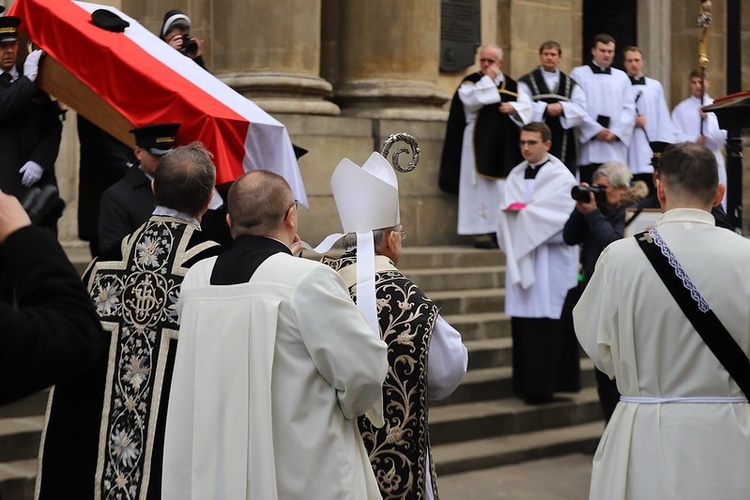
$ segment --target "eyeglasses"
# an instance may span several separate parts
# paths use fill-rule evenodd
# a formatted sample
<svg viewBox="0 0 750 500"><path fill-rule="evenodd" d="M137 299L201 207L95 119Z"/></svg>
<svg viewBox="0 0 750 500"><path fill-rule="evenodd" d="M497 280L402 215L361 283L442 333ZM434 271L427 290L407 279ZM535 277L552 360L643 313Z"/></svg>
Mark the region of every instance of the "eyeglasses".
<svg viewBox="0 0 750 500"><path fill-rule="evenodd" d="M299 205L299 201L298 200L294 200L292 204L288 207L284 214L284 219L285 221L288 217L290 212L290 210L293 206L296 210L298 210Z"/></svg>

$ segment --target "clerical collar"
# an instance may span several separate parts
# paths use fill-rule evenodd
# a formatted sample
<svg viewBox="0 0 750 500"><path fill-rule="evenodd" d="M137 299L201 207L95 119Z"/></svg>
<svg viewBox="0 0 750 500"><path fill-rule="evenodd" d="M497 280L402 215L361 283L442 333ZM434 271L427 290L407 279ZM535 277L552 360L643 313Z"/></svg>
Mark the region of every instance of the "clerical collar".
<svg viewBox="0 0 750 500"><path fill-rule="evenodd" d="M633 86L634 85L644 85L646 84L645 77L646 76L642 75L635 77L628 75Z"/></svg>
<svg viewBox="0 0 750 500"><path fill-rule="evenodd" d="M170 217L178 218L188 223L195 225L199 230L201 229L200 222L195 218L183 212L174 209L159 205L157 205L151 215Z"/></svg>
<svg viewBox="0 0 750 500"><path fill-rule="evenodd" d="M611 67L603 68L597 65L594 61L590 61L588 64L594 74L605 74L610 75L611 73Z"/></svg>
<svg viewBox="0 0 750 500"><path fill-rule="evenodd" d="M543 166L549 162L549 155L542 161L535 165L529 163L525 170L524 178L527 179L535 179L535 178L539 171Z"/></svg>
<svg viewBox="0 0 750 500"><path fill-rule="evenodd" d="M543 66L540 66L542 73L543 74L548 76L555 75L559 74L559 70L560 69L556 68L552 71L550 71L546 70Z"/></svg>

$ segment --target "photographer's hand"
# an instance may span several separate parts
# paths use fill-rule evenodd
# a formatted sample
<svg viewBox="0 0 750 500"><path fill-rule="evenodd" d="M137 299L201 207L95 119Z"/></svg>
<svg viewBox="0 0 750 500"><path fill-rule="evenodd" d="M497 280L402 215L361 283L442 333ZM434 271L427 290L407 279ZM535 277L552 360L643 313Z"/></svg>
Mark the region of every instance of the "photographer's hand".
<svg viewBox="0 0 750 500"><path fill-rule="evenodd" d="M589 201L585 202L581 201L576 201L576 210L584 215L588 214L598 209L598 208L594 193L589 193ZM587 188L590 184L583 182L580 185Z"/></svg>
<svg viewBox="0 0 750 500"><path fill-rule="evenodd" d="M183 41L182 34L178 33L171 37L171 38L166 42L175 49L179 51L183 48Z"/></svg>
<svg viewBox="0 0 750 500"><path fill-rule="evenodd" d="M5 241L6 237L21 228L31 225L31 220L19 201L16 197L6 194L0 191L0 243Z"/></svg>

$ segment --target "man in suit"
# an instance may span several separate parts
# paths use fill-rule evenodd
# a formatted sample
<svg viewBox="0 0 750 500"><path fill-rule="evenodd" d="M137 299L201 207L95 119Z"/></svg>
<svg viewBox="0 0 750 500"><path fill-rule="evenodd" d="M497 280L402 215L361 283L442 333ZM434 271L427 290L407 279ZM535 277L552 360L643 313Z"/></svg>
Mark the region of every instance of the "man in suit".
<svg viewBox="0 0 750 500"><path fill-rule="evenodd" d="M57 195L57 184L54 169L54 164L58 154L62 128L60 118L60 107L34 83L37 77L41 51L35 51L28 55L21 69L17 64L19 44L18 28L22 20L13 16L0 17L0 105L0 189L23 200L32 188L54 187L54 195L49 207L35 222L56 230L56 221L62 213L63 204Z"/></svg>

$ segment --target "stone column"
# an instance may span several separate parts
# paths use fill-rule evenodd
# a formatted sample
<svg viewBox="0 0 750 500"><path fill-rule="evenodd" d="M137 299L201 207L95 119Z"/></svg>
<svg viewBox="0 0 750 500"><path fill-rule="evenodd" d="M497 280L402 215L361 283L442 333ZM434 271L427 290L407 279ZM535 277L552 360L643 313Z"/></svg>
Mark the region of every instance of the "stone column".
<svg viewBox="0 0 750 500"><path fill-rule="evenodd" d="M408 2L397 0L341 0L326 3L328 9L338 7L339 57L339 79L335 86L334 97L346 115L376 118L432 120L445 118L445 112L439 108L450 97L438 88L439 62L440 0L412 0Z"/></svg>
<svg viewBox="0 0 750 500"><path fill-rule="evenodd" d="M239 2L228 0L214 0L211 11L213 16L211 38L212 46L210 70L226 83L270 113L290 113L339 115L339 107L324 98L332 96L332 85L320 77L320 58L321 0L246 0Z"/></svg>

